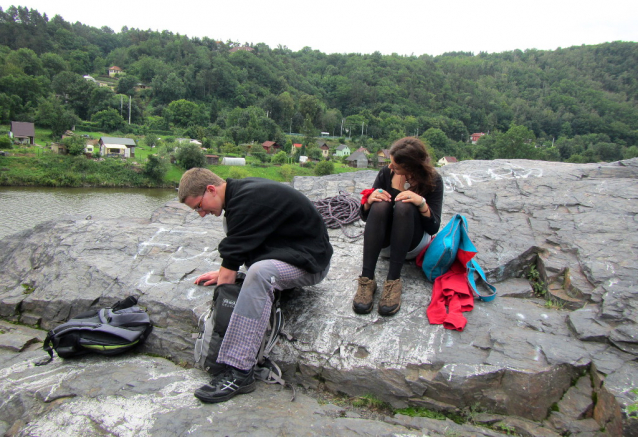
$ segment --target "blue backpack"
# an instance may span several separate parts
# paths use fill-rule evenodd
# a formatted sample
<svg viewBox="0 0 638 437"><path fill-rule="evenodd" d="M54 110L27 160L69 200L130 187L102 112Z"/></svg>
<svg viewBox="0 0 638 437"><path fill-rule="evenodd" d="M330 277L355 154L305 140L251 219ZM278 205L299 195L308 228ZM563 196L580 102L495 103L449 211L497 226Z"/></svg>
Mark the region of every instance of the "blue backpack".
<svg viewBox="0 0 638 437"><path fill-rule="evenodd" d="M484 301L492 301L496 295L496 288L486 280L484 272L474 257L478 251L468 236L466 217L459 214L455 214L448 223L434 238L425 250L421 266L427 278L432 282L438 277L447 272L457 258L466 266L468 283L475 296ZM487 293L481 293L477 287L476 279L477 273L479 282L485 286Z"/></svg>

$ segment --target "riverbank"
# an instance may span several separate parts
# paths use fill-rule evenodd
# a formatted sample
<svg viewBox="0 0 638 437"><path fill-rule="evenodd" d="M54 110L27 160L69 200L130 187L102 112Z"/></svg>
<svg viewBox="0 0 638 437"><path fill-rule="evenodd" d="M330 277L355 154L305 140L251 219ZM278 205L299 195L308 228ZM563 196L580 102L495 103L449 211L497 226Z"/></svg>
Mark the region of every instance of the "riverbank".
<svg viewBox="0 0 638 437"><path fill-rule="evenodd" d="M0 186L26 186L83 188L176 188L185 170L173 164L162 181L157 181L144 176L142 160L111 158L97 160L80 156L58 155L36 147L35 148L11 150L7 156L0 156ZM279 166L268 164L249 164L241 167L217 165L206 166L225 180L227 178L260 177L280 182L290 182L294 176L315 176L313 168L294 164ZM352 172L357 170L339 163L335 163L334 173Z"/></svg>
<svg viewBox="0 0 638 437"><path fill-rule="evenodd" d="M0 185L5 186L77 187L142 188L173 188L177 185L172 181L156 182L143 175L141 166L129 160L111 159L95 160L89 159L84 156L69 156L49 154L12 156L0 156Z"/></svg>

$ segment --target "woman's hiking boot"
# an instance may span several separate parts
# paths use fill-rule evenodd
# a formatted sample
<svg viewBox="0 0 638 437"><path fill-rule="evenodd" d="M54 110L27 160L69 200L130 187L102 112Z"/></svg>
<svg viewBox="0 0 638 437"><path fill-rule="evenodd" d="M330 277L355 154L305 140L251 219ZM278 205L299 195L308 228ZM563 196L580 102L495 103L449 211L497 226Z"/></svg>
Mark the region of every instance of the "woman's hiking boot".
<svg viewBox="0 0 638 437"><path fill-rule="evenodd" d="M373 299L377 286L375 280L360 276L358 279L358 288L354 298L352 307L355 312L359 314L369 314L373 307Z"/></svg>
<svg viewBox="0 0 638 437"><path fill-rule="evenodd" d="M383 292L378 308L378 313L383 316L389 316L394 314L399 311L401 303L402 281L400 278L395 280L387 280L384 284Z"/></svg>

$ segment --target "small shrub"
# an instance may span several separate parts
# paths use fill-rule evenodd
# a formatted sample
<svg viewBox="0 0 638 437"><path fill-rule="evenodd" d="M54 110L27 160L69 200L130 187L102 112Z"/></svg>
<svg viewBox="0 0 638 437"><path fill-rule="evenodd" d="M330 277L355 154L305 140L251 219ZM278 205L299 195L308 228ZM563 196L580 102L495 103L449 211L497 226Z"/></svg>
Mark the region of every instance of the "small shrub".
<svg viewBox="0 0 638 437"><path fill-rule="evenodd" d="M271 162L274 164L285 164L287 160L287 156L286 152L282 151L275 153L271 158Z"/></svg>
<svg viewBox="0 0 638 437"><path fill-rule="evenodd" d="M0 137L0 149L12 149L13 147L12 143L10 139L11 138L6 137L2 136L4 137Z"/></svg>
<svg viewBox="0 0 638 437"><path fill-rule="evenodd" d="M290 182L294 176L295 170L294 172L294 167L291 165L287 164L280 167L279 171L282 177L285 181Z"/></svg>
<svg viewBox="0 0 638 437"><path fill-rule="evenodd" d="M322 161L318 163L314 169L314 173L318 176L331 175L334 171L334 165L335 164L330 161Z"/></svg>

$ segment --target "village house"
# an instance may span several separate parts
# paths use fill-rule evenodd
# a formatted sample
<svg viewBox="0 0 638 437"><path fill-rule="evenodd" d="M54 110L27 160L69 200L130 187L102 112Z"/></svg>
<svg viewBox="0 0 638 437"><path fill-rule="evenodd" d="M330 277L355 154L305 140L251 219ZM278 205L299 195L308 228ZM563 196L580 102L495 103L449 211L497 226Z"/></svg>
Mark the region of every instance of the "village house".
<svg viewBox="0 0 638 437"><path fill-rule="evenodd" d="M367 168L369 162L367 156L362 152L356 151L347 157L346 160L349 166L355 168Z"/></svg>
<svg viewBox="0 0 638 437"><path fill-rule="evenodd" d="M386 165L390 163L390 156L389 149L382 149L377 152L378 166L380 167Z"/></svg>
<svg viewBox="0 0 638 437"><path fill-rule="evenodd" d="M206 154L205 156L207 164L211 165L215 165L219 164L219 156L217 155Z"/></svg>
<svg viewBox="0 0 638 437"><path fill-rule="evenodd" d="M112 137L101 137L99 140L100 154L105 157L122 157L126 158L135 157L135 148L136 144L133 139Z"/></svg>
<svg viewBox="0 0 638 437"><path fill-rule="evenodd" d="M324 159L328 158L329 154L329 147L328 145L324 143L320 148L322 152L322 155Z"/></svg>
<svg viewBox="0 0 638 437"><path fill-rule="evenodd" d="M50 149L53 153L60 154L66 154L69 152L68 151L65 145L61 143L55 143L55 142L50 145Z"/></svg>
<svg viewBox="0 0 638 437"><path fill-rule="evenodd" d="M437 163L440 166L448 165L449 164L458 162L456 158L451 156L444 156L444 157L438 160Z"/></svg>
<svg viewBox="0 0 638 437"><path fill-rule="evenodd" d="M263 149L269 154L278 152L283 147L276 142L272 141L265 141L262 145Z"/></svg>
<svg viewBox="0 0 638 437"><path fill-rule="evenodd" d="M471 134L470 139L472 144L476 144L479 139L486 134L482 132L478 132L480 133L475 133Z"/></svg>
<svg viewBox="0 0 638 437"><path fill-rule="evenodd" d="M116 66L112 66L108 68L108 75L111 77L113 77L123 72L123 71L120 67Z"/></svg>
<svg viewBox="0 0 638 437"><path fill-rule="evenodd" d="M341 144L336 149L335 157L336 156L340 157L345 156L350 156L351 152L350 148L347 145Z"/></svg>
<svg viewBox="0 0 638 437"><path fill-rule="evenodd" d="M35 145L35 131L34 124L29 122L22 122L12 121L10 127L9 137L13 139L14 142L21 144Z"/></svg>

